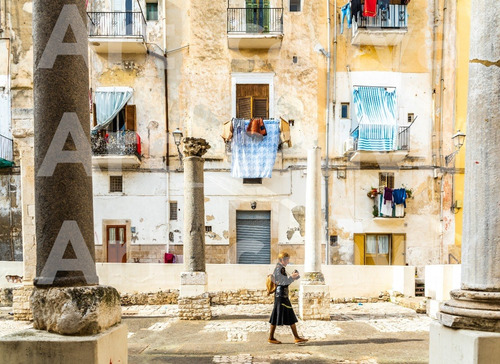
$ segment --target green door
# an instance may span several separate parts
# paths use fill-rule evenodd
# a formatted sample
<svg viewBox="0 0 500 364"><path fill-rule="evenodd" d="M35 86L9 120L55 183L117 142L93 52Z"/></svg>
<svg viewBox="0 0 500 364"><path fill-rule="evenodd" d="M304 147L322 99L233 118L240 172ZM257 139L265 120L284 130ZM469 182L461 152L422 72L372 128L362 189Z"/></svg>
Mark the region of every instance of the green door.
<svg viewBox="0 0 500 364"><path fill-rule="evenodd" d="M246 33L258 33L269 32L270 6L269 0L246 0Z"/></svg>

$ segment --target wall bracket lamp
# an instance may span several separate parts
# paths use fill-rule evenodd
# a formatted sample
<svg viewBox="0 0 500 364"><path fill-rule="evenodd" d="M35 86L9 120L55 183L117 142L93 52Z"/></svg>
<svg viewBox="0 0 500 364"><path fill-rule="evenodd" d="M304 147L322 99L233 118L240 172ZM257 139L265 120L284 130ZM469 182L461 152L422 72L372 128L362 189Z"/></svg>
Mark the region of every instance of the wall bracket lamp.
<svg viewBox="0 0 500 364"><path fill-rule="evenodd" d="M457 154L464 143L466 135L459 130L457 130L457 133L452 136L452 139L454 143L455 149L455 151L445 157L445 162L447 166L454 158L456 154Z"/></svg>
<svg viewBox="0 0 500 364"><path fill-rule="evenodd" d="M180 146L183 137L183 133L177 128L176 130L172 132L173 138L174 138L174 142L177 148L179 158L181 166L183 165L183 154L181 153Z"/></svg>

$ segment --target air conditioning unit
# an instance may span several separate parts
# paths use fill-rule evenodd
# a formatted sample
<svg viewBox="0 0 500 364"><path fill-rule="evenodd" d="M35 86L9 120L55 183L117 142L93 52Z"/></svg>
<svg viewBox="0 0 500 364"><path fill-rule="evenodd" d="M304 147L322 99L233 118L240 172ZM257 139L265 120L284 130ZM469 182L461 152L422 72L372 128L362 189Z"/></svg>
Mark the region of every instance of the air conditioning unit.
<svg viewBox="0 0 500 364"><path fill-rule="evenodd" d="M344 154L348 152L354 151L354 138L350 137L344 141L343 148L343 152Z"/></svg>

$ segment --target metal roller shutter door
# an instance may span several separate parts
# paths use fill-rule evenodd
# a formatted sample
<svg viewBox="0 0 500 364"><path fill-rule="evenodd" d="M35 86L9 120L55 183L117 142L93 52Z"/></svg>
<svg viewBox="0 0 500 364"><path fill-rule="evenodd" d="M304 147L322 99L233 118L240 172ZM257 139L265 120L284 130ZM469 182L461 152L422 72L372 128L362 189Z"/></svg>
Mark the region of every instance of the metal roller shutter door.
<svg viewBox="0 0 500 364"><path fill-rule="evenodd" d="M237 211L236 221L237 237L237 256L238 264L270 264L270 211Z"/></svg>

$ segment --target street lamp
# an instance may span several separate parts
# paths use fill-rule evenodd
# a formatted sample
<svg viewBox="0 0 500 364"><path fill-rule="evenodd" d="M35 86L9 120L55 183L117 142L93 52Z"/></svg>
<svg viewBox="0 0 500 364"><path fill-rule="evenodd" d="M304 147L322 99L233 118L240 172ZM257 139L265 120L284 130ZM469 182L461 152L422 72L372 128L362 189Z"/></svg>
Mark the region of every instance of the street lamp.
<svg viewBox="0 0 500 364"><path fill-rule="evenodd" d="M183 156L180 150L180 145L183 137L183 133L177 128L176 130L172 132L172 133L174 140L175 145L177 146L178 154L181 165L183 165Z"/></svg>
<svg viewBox="0 0 500 364"><path fill-rule="evenodd" d="M456 154L457 154L464 143L466 135L459 130L457 130L457 133L452 136L452 139L454 143L455 149L455 151L445 157L446 166L447 165L453 160Z"/></svg>

